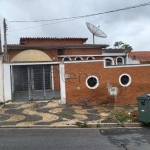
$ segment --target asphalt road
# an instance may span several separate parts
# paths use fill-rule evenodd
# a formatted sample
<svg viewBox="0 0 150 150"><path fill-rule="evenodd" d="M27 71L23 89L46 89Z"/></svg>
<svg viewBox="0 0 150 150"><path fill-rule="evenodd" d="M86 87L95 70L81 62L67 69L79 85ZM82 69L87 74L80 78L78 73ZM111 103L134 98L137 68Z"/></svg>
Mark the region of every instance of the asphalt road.
<svg viewBox="0 0 150 150"><path fill-rule="evenodd" d="M0 149L7 150L126 150L149 150L150 148L150 129L148 128L131 129L127 129L121 128L123 129L116 128L118 129L0 129Z"/></svg>

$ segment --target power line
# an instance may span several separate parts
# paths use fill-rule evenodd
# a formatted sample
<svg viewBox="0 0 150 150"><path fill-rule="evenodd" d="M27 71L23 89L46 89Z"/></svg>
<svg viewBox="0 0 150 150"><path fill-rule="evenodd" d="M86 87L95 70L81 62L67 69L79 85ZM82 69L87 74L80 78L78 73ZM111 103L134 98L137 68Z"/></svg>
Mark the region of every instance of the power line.
<svg viewBox="0 0 150 150"><path fill-rule="evenodd" d="M49 21L49 22L52 21L59 21L57 22L50 23L48 24L44 24L36 26L35 26L24 28L13 30L7 31L10 32L22 30L34 28L42 26L47 26L47 25L60 23L74 20L88 17L99 15L111 13L115 12L119 12L120 11L132 9L145 6L150 5L150 2L146 2L148 3L144 3L137 5L132 6L119 9L108 11L100 13L93 14L81 16L66 18L55 19L47 20L43 20L31 21L8 21L12 23L13 22L17 23L21 23L22 22L22 23L27 22L42 22L46 21L44 22ZM60 21L63 20L65 21Z"/></svg>
<svg viewBox="0 0 150 150"><path fill-rule="evenodd" d="M55 22L48 24L46 24L35 26L24 28L13 30L8 31L6 32L11 32L21 30L29 29L43 26L47 26L47 25L60 23L69 21L73 20L77 20L75 19L68 19L70 20L58 21L60 22ZM78 19L79 19L79 18L78 17Z"/></svg>
<svg viewBox="0 0 150 150"><path fill-rule="evenodd" d="M146 2L148 3L144 3L137 5L132 6L119 9L115 10L108 11L100 13L86 15L73 17L65 18L54 19L48 20L42 20L28 21L8 21L10 22L14 22L19 23L24 22L22 23L27 22L43 22L56 21L68 19L75 19L88 17L98 15L109 13L121 11L131 9L145 6L150 5L150 2Z"/></svg>

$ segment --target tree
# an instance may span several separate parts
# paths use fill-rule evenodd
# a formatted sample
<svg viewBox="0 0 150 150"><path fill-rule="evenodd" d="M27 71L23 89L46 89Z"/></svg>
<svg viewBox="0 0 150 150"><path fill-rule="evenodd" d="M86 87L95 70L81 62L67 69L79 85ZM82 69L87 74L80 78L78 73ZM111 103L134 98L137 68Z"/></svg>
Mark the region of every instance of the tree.
<svg viewBox="0 0 150 150"><path fill-rule="evenodd" d="M122 47L124 43L121 41L117 41L116 43L115 41L114 47L119 49L120 48Z"/></svg>
<svg viewBox="0 0 150 150"><path fill-rule="evenodd" d="M115 41L114 47L120 49L118 48L123 49L125 49L129 52L134 49L128 44L123 43L122 41L117 41L116 43Z"/></svg>
<svg viewBox="0 0 150 150"><path fill-rule="evenodd" d="M125 49L129 52L132 52L130 51L134 49L128 44L122 44L124 45L120 48Z"/></svg>

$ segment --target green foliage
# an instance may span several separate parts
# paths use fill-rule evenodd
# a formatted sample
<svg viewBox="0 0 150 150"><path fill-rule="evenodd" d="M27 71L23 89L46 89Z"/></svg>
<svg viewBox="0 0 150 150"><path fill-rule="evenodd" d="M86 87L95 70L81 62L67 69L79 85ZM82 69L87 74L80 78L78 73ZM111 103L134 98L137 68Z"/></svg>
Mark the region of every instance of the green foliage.
<svg viewBox="0 0 150 150"><path fill-rule="evenodd" d="M126 121L133 122L137 122L138 120L138 112L134 110L135 111L129 111L131 112L127 111L123 110L125 109L120 109L118 108L116 109L111 112L110 113L111 118L115 118L113 119L120 121L118 122L122 123Z"/></svg>
<svg viewBox="0 0 150 150"><path fill-rule="evenodd" d="M124 49L125 49L129 52L134 49L128 44L126 44L121 41L117 41L116 43L115 41L114 47L118 49L121 49L119 48Z"/></svg>
<svg viewBox="0 0 150 150"><path fill-rule="evenodd" d="M85 123L81 125L81 128L89 128L89 126Z"/></svg>
<svg viewBox="0 0 150 150"><path fill-rule="evenodd" d="M64 116L71 115L67 112L59 112L60 115L66 115Z"/></svg>
<svg viewBox="0 0 150 150"><path fill-rule="evenodd" d="M99 124L97 124L96 127L99 128L102 126Z"/></svg>
<svg viewBox="0 0 150 150"><path fill-rule="evenodd" d="M126 122L126 119L129 117L125 115L120 115L117 117L117 121L118 119L122 124L125 120Z"/></svg>
<svg viewBox="0 0 150 150"><path fill-rule="evenodd" d="M76 125L81 128L90 128L89 124L88 126L87 123L76 122Z"/></svg>

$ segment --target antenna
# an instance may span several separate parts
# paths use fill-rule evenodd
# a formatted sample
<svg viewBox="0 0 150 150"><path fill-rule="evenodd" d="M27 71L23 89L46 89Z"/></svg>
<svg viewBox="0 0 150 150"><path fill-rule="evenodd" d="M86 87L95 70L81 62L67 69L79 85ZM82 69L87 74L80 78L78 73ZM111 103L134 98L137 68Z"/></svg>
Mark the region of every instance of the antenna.
<svg viewBox="0 0 150 150"><path fill-rule="evenodd" d="M100 26L97 27L93 25L92 24L87 22L86 24L88 29L89 29L89 30L93 35L93 44L95 44L94 37L95 36L103 38L106 38L107 36L104 32L99 29Z"/></svg>

